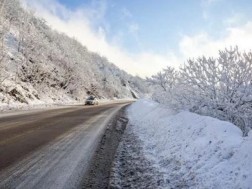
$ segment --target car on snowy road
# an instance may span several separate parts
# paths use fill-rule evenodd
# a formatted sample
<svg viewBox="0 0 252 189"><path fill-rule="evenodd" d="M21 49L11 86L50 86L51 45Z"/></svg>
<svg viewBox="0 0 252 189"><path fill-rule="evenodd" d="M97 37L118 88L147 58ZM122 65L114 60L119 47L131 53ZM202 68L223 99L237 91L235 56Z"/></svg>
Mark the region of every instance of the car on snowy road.
<svg viewBox="0 0 252 189"><path fill-rule="evenodd" d="M99 103L96 97L94 96L90 96L86 99L85 104L86 105L98 105Z"/></svg>

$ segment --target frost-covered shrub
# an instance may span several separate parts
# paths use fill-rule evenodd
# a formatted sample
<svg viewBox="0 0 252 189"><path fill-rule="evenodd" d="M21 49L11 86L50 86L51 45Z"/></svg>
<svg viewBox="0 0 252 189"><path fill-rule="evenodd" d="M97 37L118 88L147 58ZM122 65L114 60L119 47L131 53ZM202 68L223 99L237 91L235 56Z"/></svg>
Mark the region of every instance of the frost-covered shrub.
<svg viewBox="0 0 252 189"><path fill-rule="evenodd" d="M176 92L175 87L177 87L179 82L179 72L174 69L175 68L168 67L161 72L160 72L155 75L151 76L150 78L146 78L147 82L153 87L153 94L152 96L154 100L160 103L168 104L171 105L175 105L173 104L174 98L174 93Z"/></svg>
<svg viewBox="0 0 252 189"><path fill-rule="evenodd" d="M154 94L154 99L158 99L163 103L167 104L176 109L187 109L194 112L202 114L209 115L225 120L229 120L240 127L245 135L251 127L252 103L252 53L248 52L240 53L237 47L229 50L220 51L218 59L202 57L195 59L191 59L179 69L179 73L174 74L170 72L171 68L167 69L148 80L151 83L156 85L157 89Z"/></svg>

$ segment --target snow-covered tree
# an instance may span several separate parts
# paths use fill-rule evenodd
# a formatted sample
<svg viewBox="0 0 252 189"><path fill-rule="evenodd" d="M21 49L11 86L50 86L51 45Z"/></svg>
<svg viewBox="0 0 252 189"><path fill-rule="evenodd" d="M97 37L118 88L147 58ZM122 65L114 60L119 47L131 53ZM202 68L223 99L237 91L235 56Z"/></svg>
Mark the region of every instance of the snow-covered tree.
<svg viewBox="0 0 252 189"><path fill-rule="evenodd" d="M154 86L153 93L154 100L159 101L157 102L165 103L169 101L171 104L171 98L173 98L173 95L175 91L173 90L176 85L177 85L178 81L179 75L178 71L171 67L168 67L164 69L163 68L162 72L157 73L157 75L154 75L149 78L147 76L146 80L149 84L150 85Z"/></svg>
<svg viewBox="0 0 252 189"><path fill-rule="evenodd" d="M175 69L171 67L167 67L166 69L163 69L163 71L156 74L149 78L147 76L146 80L151 84L158 86L162 88L162 90L167 91L171 91L177 82L178 77L178 73Z"/></svg>
<svg viewBox="0 0 252 189"><path fill-rule="evenodd" d="M246 132L246 126L251 126L246 124L246 120L250 118L252 111L252 84L252 53L240 53L237 47L229 50L220 51L218 59L208 58L203 57L196 60L189 60L188 63L181 70L182 83L185 87L185 92L192 98L190 103L195 112L206 113L220 118L229 120L237 124Z"/></svg>
<svg viewBox="0 0 252 189"><path fill-rule="evenodd" d="M158 87L160 90L155 91L154 98L177 109L186 109L198 113L208 115L233 122L241 128L246 136L249 128L252 128L251 122L252 116L252 53L248 52L240 53L238 47L227 49L219 52L219 58L211 58L201 57L197 59L190 59L182 66L178 72L173 69L167 69L146 80Z"/></svg>
<svg viewBox="0 0 252 189"><path fill-rule="evenodd" d="M0 82L6 80L0 90L1 102L9 103L19 101L19 99L27 99L21 101L28 103L35 98L43 101L44 100L52 102L58 101L64 103L65 100L82 100L91 93L100 98L132 98L136 96L135 93L144 93L145 80L130 75L118 68L106 58L96 53L90 51L75 39L71 38L66 35L53 30L46 24L45 20L35 17L33 13L22 7L22 1L16 0L0 0ZM19 94L20 98L16 98L13 92L9 91L14 91Z"/></svg>

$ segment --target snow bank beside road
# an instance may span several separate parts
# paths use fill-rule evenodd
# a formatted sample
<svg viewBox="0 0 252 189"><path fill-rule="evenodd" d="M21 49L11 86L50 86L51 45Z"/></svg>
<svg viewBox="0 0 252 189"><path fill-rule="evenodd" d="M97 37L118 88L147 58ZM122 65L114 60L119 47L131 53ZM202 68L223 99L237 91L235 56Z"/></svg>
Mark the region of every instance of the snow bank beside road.
<svg viewBox="0 0 252 189"><path fill-rule="evenodd" d="M164 182L167 187L190 188L251 188L252 184L252 132L250 132L248 137L242 137L242 133L239 128L228 122L221 121L217 119L188 112L181 112L176 114L157 103L146 100L140 100L132 105L128 110L129 122L133 127L134 133L143 141L144 149L147 158L151 160L160 170L164 175Z"/></svg>

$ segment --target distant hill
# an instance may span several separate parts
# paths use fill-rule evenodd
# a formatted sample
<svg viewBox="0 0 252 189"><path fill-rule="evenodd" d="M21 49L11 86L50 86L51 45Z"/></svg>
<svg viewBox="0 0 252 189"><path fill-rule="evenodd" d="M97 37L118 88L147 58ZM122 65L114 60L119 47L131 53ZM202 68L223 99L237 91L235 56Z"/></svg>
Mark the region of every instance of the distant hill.
<svg viewBox="0 0 252 189"><path fill-rule="evenodd" d="M92 94L102 99L136 98L147 92L145 81L141 78L132 76L119 68L105 58L96 53L91 52L76 40L51 29L44 20L36 17L22 8L18 0L0 1L0 99L0 106L6 106L16 104L25 104L29 105L36 104L65 103L83 101L88 95Z"/></svg>

